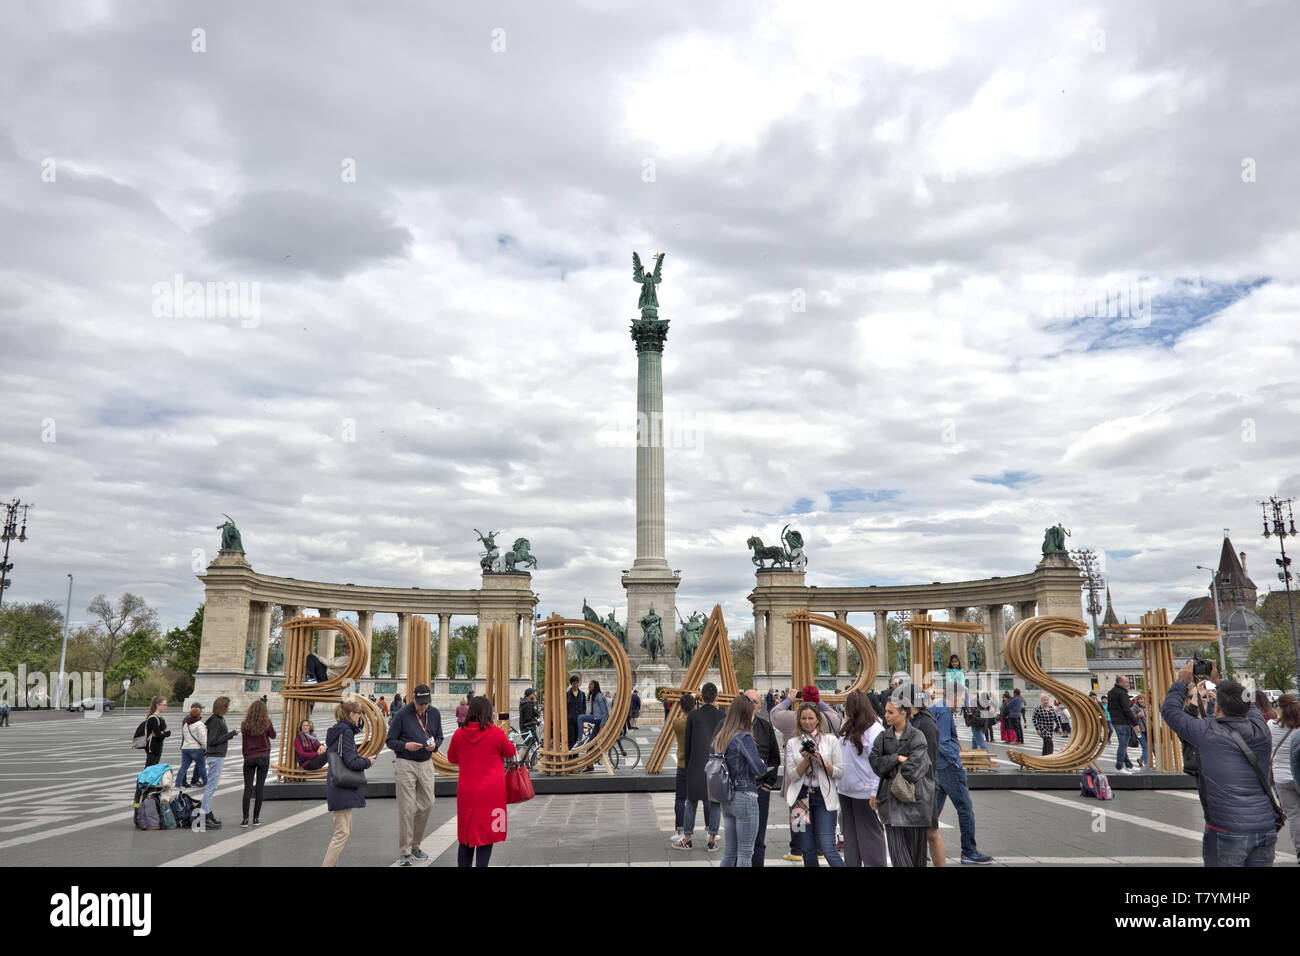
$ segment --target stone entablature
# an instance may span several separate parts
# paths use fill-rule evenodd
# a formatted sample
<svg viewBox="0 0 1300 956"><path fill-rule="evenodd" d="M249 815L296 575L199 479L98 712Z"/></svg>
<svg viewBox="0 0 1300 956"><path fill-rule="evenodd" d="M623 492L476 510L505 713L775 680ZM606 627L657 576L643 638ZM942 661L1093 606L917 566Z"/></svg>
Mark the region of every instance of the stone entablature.
<svg viewBox="0 0 1300 956"><path fill-rule="evenodd" d="M531 681L533 616L538 599L531 589L531 576L525 572L484 572L481 588L460 590L386 587L309 581L256 573L240 552L222 550L200 578L205 588L205 616L194 696L209 700L221 695L230 696L237 710L276 687L275 675L268 672L268 651L272 605L281 605L286 619L305 614L330 618L347 611L356 612L367 655L372 651L371 637L375 613L397 614L398 650L389 678L362 678L360 692L369 693L371 683L395 684L406 695L404 666L410 619L415 614L437 622L436 690L446 693L451 616L474 615L480 624L479 667L485 659L482 644L484 625L498 620L513 623L515 636L510 646L509 675L521 685ZM254 647L252 667L245 666L247 647ZM482 673L469 678L482 682Z"/></svg>
<svg viewBox="0 0 1300 956"><path fill-rule="evenodd" d="M799 609L834 615L844 621L850 612L871 612L876 616L877 688L885 687L894 664L888 657L886 627L889 612L948 610L951 619L970 608L984 609L991 633L985 638L985 667L999 672L1005 669L1002 607L1010 604L1018 621L1037 615L1083 619L1080 573L1065 555L1046 555L1031 574L931 584L823 588L805 585L804 572L773 568L757 570L755 587L748 599L754 607L755 681L785 687L792 674L792 628L785 616ZM1083 642L1052 631L1040 644L1043 666L1051 676L1086 690L1090 685ZM837 639L837 678L847 676L845 641ZM952 650L965 660L965 636L954 637Z"/></svg>

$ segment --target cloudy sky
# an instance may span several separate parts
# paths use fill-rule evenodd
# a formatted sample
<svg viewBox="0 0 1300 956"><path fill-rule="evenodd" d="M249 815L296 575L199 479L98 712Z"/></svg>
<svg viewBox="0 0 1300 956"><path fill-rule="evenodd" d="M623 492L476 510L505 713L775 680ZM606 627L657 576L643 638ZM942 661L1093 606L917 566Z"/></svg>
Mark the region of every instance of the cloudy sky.
<svg viewBox="0 0 1300 956"><path fill-rule="evenodd" d="M75 574L74 623L95 592L144 594L169 625L187 620L203 594L192 568L215 555L223 511L236 519L255 570L306 579L458 589L478 586L476 527L530 538L541 564L533 579L544 612L625 606L618 577L634 558L635 305L630 256L666 252L660 316L672 320L664 361L668 561L682 572L682 611L722 604L734 634L750 624L748 535L772 543L787 522L806 536L810 585L896 584L1026 573L1038 559L1044 526L1063 521L1074 545L1100 548L1121 616L1201 595L1226 526L1264 592L1276 544L1261 540L1258 498L1300 492L1299 260L1300 144L1297 7L1286 2L1040 3L690 3L115 3L7 3L0 26L0 495L34 502L8 599L64 601L67 572ZM176 282L243 284L231 309L173 294Z"/></svg>

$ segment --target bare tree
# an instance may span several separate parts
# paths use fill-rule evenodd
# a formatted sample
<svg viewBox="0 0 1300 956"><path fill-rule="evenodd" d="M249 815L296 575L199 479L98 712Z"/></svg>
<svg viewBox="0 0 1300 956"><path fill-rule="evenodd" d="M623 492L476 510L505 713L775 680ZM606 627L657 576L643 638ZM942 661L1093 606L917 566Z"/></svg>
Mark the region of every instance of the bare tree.
<svg viewBox="0 0 1300 956"><path fill-rule="evenodd" d="M155 636L161 631L157 614L142 597L127 592L122 595L115 607L103 593L95 596L87 607L87 612L97 620L94 626L99 636L98 641L103 658L102 671L109 671L122 642L129 635L137 631L145 631Z"/></svg>

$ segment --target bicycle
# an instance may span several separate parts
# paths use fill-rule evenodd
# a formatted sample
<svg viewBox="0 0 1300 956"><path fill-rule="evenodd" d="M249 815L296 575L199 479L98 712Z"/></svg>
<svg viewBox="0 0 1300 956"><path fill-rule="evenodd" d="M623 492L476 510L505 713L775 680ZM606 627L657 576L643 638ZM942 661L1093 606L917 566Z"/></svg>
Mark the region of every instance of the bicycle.
<svg viewBox="0 0 1300 956"><path fill-rule="evenodd" d="M613 769L617 771L621 765L630 770L635 768L639 765L641 758L641 752L640 747L636 740L628 735L626 725L619 737L605 752L605 756ZM571 749L576 750L586 746L598 731L590 729L590 724L589 729L585 730L583 735Z"/></svg>
<svg viewBox="0 0 1300 956"><path fill-rule="evenodd" d="M510 735L511 742L516 745L516 760L530 770L534 769L540 757L542 748L541 733L541 725L540 720L536 727L523 733L512 728Z"/></svg>

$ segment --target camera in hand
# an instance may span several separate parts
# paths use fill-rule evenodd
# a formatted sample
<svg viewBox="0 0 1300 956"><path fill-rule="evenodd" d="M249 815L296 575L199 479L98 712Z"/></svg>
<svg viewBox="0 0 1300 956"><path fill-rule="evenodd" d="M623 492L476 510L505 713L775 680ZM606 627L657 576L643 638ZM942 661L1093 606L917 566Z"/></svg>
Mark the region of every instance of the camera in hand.
<svg viewBox="0 0 1300 956"><path fill-rule="evenodd" d="M815 752L816 746L814 742L809 739L804 739L801 745L801 752L810 754Z"/></svg>
<svg viewBox="0 0 1300 956"><path fill-rule="evenodd" d="M1199 657L1199 654L1194 654L1193 661L1193 676L1197 679L1208 678L1211 674L1214 662L1210 660L1204 660Z"/></svg>

